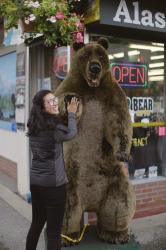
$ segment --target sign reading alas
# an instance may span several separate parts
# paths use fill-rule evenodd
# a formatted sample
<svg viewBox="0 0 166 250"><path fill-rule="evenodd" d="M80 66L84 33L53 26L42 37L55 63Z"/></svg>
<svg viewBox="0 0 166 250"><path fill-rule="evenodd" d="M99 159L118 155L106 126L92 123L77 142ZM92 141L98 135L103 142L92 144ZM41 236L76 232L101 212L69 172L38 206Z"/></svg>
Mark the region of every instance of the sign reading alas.
<svg viewBox="0 0 166 250"><path fill-rule="evenodd" d="M149 31L149 30L153 31L166 32L166 15L165 17L166 10L166 6L165 1L157 0L159 1L153 0L149 1L143 0L136 1L126 0L114 0L110 1L106 0L102 0L101 3L101 18L100 23L102 24L115 26L132 28L141 29Z"/></svg>
<svg viewBox="0 0 166 250"><path fill-rule="evenodd" d="M128 7L126 2L125 0L121 0L119 3L117 10L114 17L113 16L113 21L117 22L121 22L139 25L160 28L160 29L165 28L166 24L165 19L165 14L162 12L157 12L159 11L153 12L149 9L143 9L141 10L140 2L138 1L131 2L131 7ZM131 8L132 6L133 14L135 15L130 15L129 8Z"/></svg>

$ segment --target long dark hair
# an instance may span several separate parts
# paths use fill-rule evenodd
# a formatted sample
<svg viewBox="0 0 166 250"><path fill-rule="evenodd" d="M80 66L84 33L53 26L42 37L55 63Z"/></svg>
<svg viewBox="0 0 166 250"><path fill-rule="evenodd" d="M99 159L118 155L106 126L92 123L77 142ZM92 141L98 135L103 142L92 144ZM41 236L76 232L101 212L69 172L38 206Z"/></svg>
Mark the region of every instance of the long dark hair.
<svg viewBox="0 0 166 250"><path fill-rule="evenodd" d="M33 135L37 135L40 131L50 129L54 129L59 121L58 117L55 115L49 114L45 112L44 111L44 98L47 94L52 93L50 90L39 90L41 91L37 92L33 99L33 105L31 110L29 119L27 123L28 130L27 134L28 136Z"/></svg>

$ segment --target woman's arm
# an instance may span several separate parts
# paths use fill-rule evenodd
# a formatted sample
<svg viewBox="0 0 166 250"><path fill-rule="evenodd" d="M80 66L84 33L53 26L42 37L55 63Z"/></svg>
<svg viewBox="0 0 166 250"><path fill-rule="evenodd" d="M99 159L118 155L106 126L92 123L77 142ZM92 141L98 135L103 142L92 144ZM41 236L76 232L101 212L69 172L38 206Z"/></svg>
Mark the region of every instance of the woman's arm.
<svg viewBox="0 0 166 250"><path fill-rule="evenodd" d="M54 136L55 140L60 141L66 141L72 139L77 133L76 118L76 114L75 116L79 103L79 102L77 98L73 97L71 100L71 102L67 104L68 116L68 127L65 126L61 124L57 125L56 132L55 130Z"/></svg>
<svg viewBox="0 0 166 250"><path fill-rule="evenodd" d="M71 112L69 113L68 114L68 127L61 124L58 124L56 130L54 134L54 137L56 141L66 141L71 139L77 134L77 130L75 114Z"/></svg>

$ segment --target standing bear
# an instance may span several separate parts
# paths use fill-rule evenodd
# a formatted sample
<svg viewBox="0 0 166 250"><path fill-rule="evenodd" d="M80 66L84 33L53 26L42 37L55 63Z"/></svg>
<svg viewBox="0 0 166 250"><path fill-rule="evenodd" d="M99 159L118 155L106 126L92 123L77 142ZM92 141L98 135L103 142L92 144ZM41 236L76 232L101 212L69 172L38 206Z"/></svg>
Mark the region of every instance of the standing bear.
<svg viewBox="0 0 166 250"><path fill-rule="evenodd" d="M78 134L73 140L64 143L64 156L69 182L65 216L63 224L63 234L70 236L75 235L80 233L82 216L84 211L92 212L96 212L97 218L97 231L100 239L113 243L121 243L128 242L129 238L129 225L135 211L135 195L129 179L124 170L124 162L129 160L132 135L132 130L131 123L126 96L121 88L113 78L109 66L109 60L107 52L108 46L108 41L101 37L98 42L89 43L78 49L75 53L68 76L65 79L56 90L55 94L59 99L60 113L65 115L65 99L73 95L77 96L80 100L79 109L77 114L78 126Z"/></svg>

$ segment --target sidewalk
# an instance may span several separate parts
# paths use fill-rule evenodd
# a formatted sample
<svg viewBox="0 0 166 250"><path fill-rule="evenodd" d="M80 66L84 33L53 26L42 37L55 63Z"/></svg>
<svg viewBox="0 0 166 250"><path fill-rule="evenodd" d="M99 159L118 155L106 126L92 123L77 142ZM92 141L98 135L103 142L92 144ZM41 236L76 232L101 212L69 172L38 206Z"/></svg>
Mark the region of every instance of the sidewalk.
<svg viewBox="0 0 166 250"><path fill-rule="evenodd" d="M132 222L132 226L131 224L132 231L136 237L136 240L140 243L141 247L142 250L166 250L166 213L162 213L162 214L151 216L143 218L135 219Z"/></svg>
<svg viewBox="0 0 166 250"><path fill-rule="evenodd" d="M31 216L31 206L25 201L17 195L1 184L0 185L0 246L3 245L3 246L2 250L25 250L25 246L26 236L30 226ZM43 233L42 232L38 246L37 250L45 250L45 246Z"/></svg>
<svg viewBox="0 0 166 250"><path fill-rule="evenodd" d="M25 250L25 242L27 233L30 225L31 217L31 205L30 205L20 197L3 184L0 179L0 241L0 247L2 245L6 248L0 248L0 249L5 250ZM162 214L138 219L134 219L132 222L132 231L135 235L136 239L141 245L141 250L166 250L166 214ZM45 246L43 232L38 245L38 250L45 250Z"/></svg>
<svg viewBox="0 0 166 250"><path fill-rule="evenodd" d="M16 184L13 179L4 174L0 170L0 250L25 250L25 244L27 233L29 229L31 220L31 205L21 198L17 193L17 188ZM44 236L42 232L38 246L37 250L45 250Z"/></svg>

